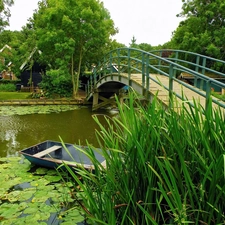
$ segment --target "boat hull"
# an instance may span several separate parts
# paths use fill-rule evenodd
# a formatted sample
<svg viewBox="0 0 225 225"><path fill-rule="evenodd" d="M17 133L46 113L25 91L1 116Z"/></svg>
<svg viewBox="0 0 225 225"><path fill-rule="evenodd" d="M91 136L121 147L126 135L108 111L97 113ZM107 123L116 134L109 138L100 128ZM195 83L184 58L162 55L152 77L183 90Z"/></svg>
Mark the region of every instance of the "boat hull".
<svg viewBox="0 0 225 225"><path fill-rule="evenodd" d="M66 164L71 167L76 167L81 166L87 169L92 169L94 168L93 164L86 154L82 152L88 151L88 147L86 146L80 146L66 143L63 145L62 143L54 141L48 140L43 142L25 149L21 150L20 153L21 154L28 160L33 164L38 166L50 168L56 168L63 164L64 165ZM96 158L99 162L104 164L105 160L101 153L101 149L93 149Z"/></svg>

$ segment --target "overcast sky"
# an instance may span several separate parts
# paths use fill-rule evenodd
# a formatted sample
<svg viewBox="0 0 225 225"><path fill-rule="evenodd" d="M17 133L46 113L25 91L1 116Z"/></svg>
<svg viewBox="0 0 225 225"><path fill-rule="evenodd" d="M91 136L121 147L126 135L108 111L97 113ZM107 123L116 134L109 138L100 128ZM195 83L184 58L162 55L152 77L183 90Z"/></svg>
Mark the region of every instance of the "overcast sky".
<svg viewBox="0 0 225 225"><path fill-rule="evenodd" d="M108 9L116 27L119 29L119 33L114 37L117 41L124 44L128 46L131 40L134 35L137 44L144 43L150 44L154 46L156 45L163 44L171 39L172 33L178 26L181 19L176 17L177 14L181 12L182 0L103 0L105 8ZM20 30L22 26L26 24L28 18L32 16L34 10L37 9L37 4L39 0L15 0L15 4L11 9L10 30Z"/></svg>

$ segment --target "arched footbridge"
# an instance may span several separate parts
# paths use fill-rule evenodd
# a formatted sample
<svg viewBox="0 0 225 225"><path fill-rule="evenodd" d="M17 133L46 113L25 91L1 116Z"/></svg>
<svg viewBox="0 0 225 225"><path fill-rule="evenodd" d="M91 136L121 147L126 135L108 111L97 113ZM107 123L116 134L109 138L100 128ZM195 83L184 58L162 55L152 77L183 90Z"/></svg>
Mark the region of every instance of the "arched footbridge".
<svg viewBox="0 0 225 225"><path fill-rule="evenodd" d="M131 87L142 96L150 101L156 96L160 102L169 107L172 105L175 99L183 105L186 104L193 106L194 102L199 103L206 109L211 103L214 108L219 107L224 110L225 106L225 102L215 97L219 94L224 94L225 86L225 61L194 53L180 50L159 50L148 52L132 48L120 48L112 51L105 55L101 62L94 68L93 74L88 82L87 89L87 100L93 102L93 110L112 104L115 94L120 95L126 87Z"/></svg>

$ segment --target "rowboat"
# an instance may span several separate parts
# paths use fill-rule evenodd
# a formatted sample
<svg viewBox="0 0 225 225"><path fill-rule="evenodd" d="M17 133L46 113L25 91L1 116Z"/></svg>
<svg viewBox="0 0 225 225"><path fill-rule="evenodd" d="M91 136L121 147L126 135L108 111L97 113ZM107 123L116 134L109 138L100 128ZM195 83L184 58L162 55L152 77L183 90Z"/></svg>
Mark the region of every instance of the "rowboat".
<svg viewBox="0 0 225 225"><path fill-rule="evenodd" d="M22 150L20 152L23 156L33 164L38 166L50 168L56 168L60 166L61 165L65 166L65 164L69 166L70 167L77 167L81 166L89 170L94 168L93 164L91 161L84 152L88 150L88 147L86 146L75 145L67 143L62 144L61 142L51 141L52 140L48 140L32 146ZM105 167L105 159L100 153L99 149L93 149L96 158L99 162L101 164Z"/></svg>

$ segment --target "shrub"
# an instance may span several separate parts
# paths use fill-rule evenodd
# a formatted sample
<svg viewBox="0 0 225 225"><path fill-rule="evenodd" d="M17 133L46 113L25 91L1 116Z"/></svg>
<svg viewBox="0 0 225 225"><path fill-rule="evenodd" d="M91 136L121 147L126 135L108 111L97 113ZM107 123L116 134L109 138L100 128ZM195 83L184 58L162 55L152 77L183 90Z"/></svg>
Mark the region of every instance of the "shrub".
<svg viewBox="0 0 225 225"><path fill-rule="evenodd" d="M0 85L3 84L10 84L8 83L12 84L16 85L16 84L21 82L22 81L18 79L16 80L10 80L4 79L0 79Z"/></svg>
<svg viewBox="0 0 225 225"><path fill-rule="evenodd" d="M16 91L16 87L15 84L9 83L5 84L0 84L0 92L12 92Z"/></svg>
<svg viewBox="0 0 225 225"><path fill-rule="evenodd" d="M40 88L44 90L46 98L47 97L53 97L54 95L58 95L61 97L71 97L72 93L72 86L71 77L68 73L67 75L63 70L49 70L51 71L47 71L46 75L44 75L42 76L42 80L40 84Z"/></svg>

